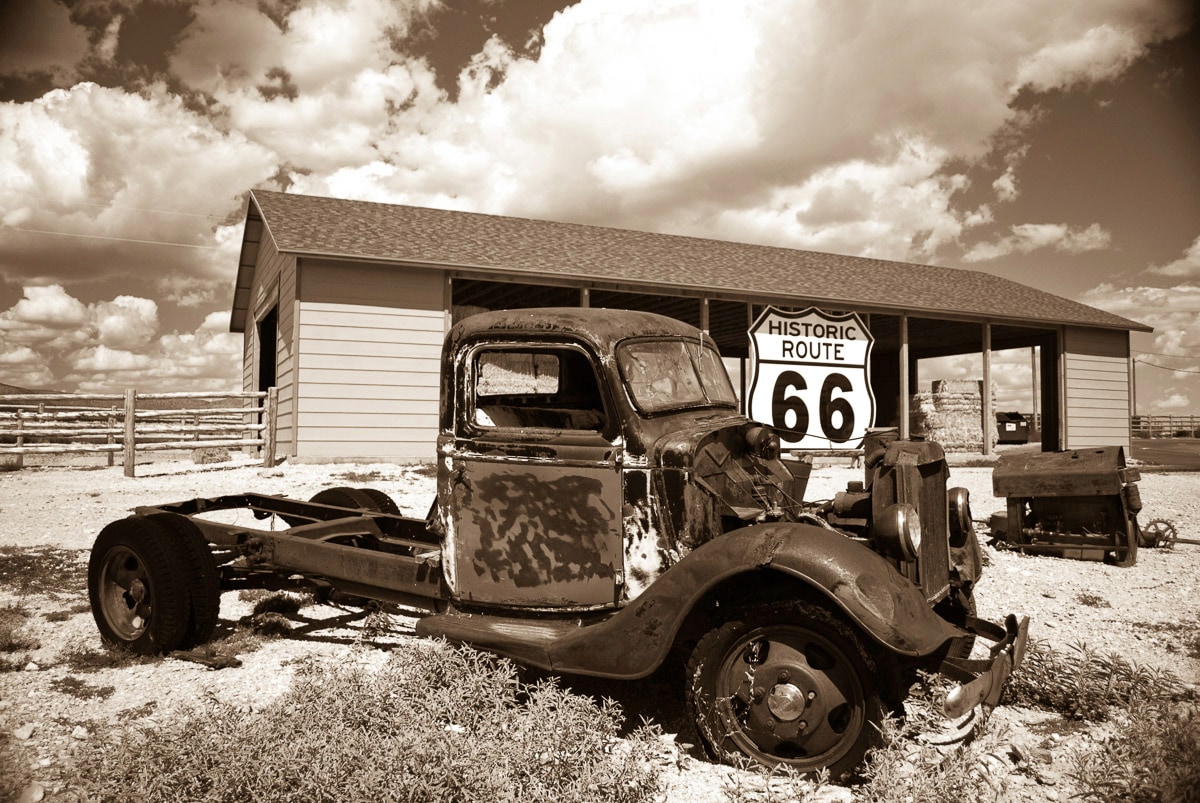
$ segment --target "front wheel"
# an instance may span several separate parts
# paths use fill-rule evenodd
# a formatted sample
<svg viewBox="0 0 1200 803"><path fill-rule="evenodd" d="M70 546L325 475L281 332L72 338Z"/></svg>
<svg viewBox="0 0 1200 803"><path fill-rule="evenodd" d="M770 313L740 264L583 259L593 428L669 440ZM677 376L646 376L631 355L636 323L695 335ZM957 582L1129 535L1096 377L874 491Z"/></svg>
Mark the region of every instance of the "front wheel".
<svg viewBox="0 0 1200 803"><path fill-rule="evenodd" d="M706 751L717 760L735 764L743 755L767 766L784 765L803 773L828 768L832 777L838 778L852 771L880 736L879 726L887 712L883 700L893 690L880 688L894 674L881 667L854 629L840 617L821 606L797 601L750 607L700 639L688 664L687 706Z"/></svg>

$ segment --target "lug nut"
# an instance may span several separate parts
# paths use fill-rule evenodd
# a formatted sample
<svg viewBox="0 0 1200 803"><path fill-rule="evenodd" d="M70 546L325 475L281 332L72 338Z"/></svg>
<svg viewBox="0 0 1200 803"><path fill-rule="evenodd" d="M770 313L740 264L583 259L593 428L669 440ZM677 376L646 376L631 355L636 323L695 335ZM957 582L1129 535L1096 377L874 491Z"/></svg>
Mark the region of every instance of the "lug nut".
<svg viewBox="0 0 1200 803"><path fill-rule="evenodd" d="M815 691L810 690L807 694L807 700L810 701L814 700L817 696Z"/></svg>
<svg viewBox="0 0 1200 803"><path fill-rule="evenodd" d="M808 724L806 720L801 720L798 724L798 732L803 732L807 730Z"/></svg>
<svg viewBox="0 0 1200 803"><path fill-rule="evenodd" d="M789 682L790 678L790 673L786 670L784 670L779 673L778 678L778 682L782 684Z"/></svg>
<svg viewBox="0 0 1200 803"><path fill-rule="evenodd" d="M751 695L755 702L761 702L765 695L765 688L758 686L752 688Z"/></svg>

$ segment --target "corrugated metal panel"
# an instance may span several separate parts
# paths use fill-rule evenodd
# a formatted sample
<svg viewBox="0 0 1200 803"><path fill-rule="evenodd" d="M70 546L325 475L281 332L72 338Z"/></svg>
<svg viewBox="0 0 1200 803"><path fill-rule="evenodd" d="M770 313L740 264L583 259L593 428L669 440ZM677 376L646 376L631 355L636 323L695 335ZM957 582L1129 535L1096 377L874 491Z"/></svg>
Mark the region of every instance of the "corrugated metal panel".
<svg viewBox="0 0 1200 803"><path fill-rule="evenodd" d="M1113 445L1131 447L1129 370L1128 366L1129 336L1124 332L1084 329L1068 327L1065 332L1064 348L1066 429L1067 433L1066 447L1071 449Z"/></svg>
<svg viewBox="0 0 1200 803"><path fill-rule="evenodd" d="M299 456L324 458L368 456L408 460L433 460L438 420L440 355L444 327L443 278L440 272L402 269L305 258L300 267L300 287L298 428Z"/></svg>

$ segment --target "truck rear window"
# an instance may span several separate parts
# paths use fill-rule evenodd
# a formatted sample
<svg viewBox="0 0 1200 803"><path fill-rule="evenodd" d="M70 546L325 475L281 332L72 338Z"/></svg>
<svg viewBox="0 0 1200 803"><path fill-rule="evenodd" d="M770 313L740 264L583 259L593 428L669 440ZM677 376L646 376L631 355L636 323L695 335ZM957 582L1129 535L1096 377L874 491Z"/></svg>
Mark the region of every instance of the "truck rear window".
<svg viewBox="0 0 1200 803"><path fill-rule="evenodd" d="M472 420L476 426L584 430L601 430L606 420L603 403L594 369L586 355L576 350L563 348L525 349L504 348L477 352L474 359L474 408Z"/></svg>

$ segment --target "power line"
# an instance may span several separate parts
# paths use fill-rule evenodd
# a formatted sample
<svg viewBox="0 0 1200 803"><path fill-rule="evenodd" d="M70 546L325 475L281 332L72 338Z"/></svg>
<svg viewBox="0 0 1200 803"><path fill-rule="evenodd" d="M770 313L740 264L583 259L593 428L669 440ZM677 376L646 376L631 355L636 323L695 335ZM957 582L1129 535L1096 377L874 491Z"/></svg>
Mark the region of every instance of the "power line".
<svg viewBox="0 0 1200 803"><path fill-rule="evenodd" d="M1142 360L1134 360L1135 363L1179 373L1194 374L1200 374L1200 370L1193 370L1174 368L1168 366L1164 366Z"/></svg>
<svg viewBox="0 0 1200 803"><path fill-rule="evenodd" d="M165 210L131 206L110 203L106 204L102 203L79 201L68 201L57 199L53 199L17 192L4 192L5 195L26 197L41 203L57 204L75 206L85 206L109 209L120 209L158 214L184 216L230 222L241 219L241 213L238 212L223 216L170 210Z"/></svg>
<svg viewBox="0 0 1200 803"><path fill-rule="evenodd" d="M1193 359L1194 355L1180 354L1173 354L1156 352L1146 351L1135 349L1130 350L1139 354L1146 354L1176 358L1187 359Z"/></svg>
<svg viewBox="0 0 1200 803"><path fill-rule="evenodd" d="M0 228L13 231L61 236L97 239L142 244L190 248L194 249L217 250L220 246L191 244L162 241L147 240L89 234L33 229L9 226L0 226Z"/></svg>

